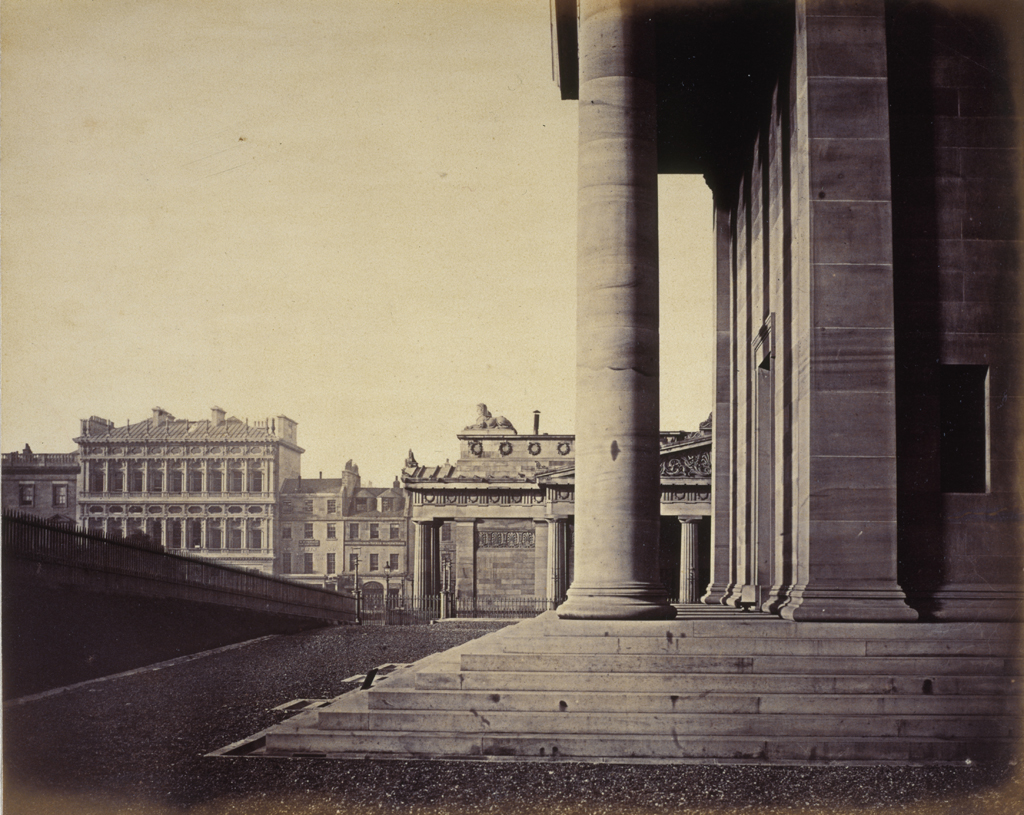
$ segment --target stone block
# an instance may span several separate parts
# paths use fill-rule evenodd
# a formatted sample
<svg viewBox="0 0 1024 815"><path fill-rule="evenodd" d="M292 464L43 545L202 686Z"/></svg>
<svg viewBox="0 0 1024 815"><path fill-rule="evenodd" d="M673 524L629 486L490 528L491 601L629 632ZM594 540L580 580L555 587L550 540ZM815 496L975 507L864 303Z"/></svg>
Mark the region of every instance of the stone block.
<svg viewBox="0 0 1024 815"><path fill-rule="evenodd" d="M812 493L810 497L810 510L812 519L819 522L825 520L867 522L889 522L895 520L896 498L895 482L891 488L867 489L839 488L824 490L812 485Z"/></svg>
<svg viewBox="0 0 1024 815"><path fill-rule="evenodd" d="M894 401L891 393L815 391L812 398L810 421L811 425L810 454L815 456L888 457L895 454ZM858 466L851 458L850 468Z"/></svg>
<svg viewBox="0 0 1024 815"><path fill-rule="evenodd" d="M829 77L847 76L858 77L886 77L885 31L882 19L877 17L847 17L815 22L807 27L807 75L814 77L824 76Z"/></svg>
<svg viewBox="0 0 1024 815"><path fill-rule="evenodd" d="M857 391L890 392L895 388L895 355L892 330L888 328L865 329L861 328L814 328L811 360L812 368L812 388L816 391Z"/></svg>
<svg viewBox="0 0 1024 815"><path fill-rule="evenodd" d="M845 520L826 517L819 519L812 515L809 526L810 550L808 570L811 580L821 582L833 582L837 585L847 584L856 590L858 580L876 580L895 576L896 521L895 508L890 511L890 520Z"/></svg>
<svg viewBox="0 0 1024 815"><path fill-rule="evenodd" d="M892 208L888 202L867 203L861 202L834 202L818 200L811 203L813 231L811 238L811 260L813 264L861 264L884 265L892 263Z"/></svg>
<svg viewBox="0 0 1024 815"><path fill-rule="evenodd" d="M810 194L818 200L889 200L891 195L889 159L887 151L879 150L878 145L870 140L846 138L815 138L810 141Z"/></svg>
<svg viewBox="0 0 1024 815"><path fill-rule="evenodd" d="M888 154L888 133L889 129L887 84L884 77L876 78L848 77L839 78L827 77L808 77L808 134L811 140L818 138L842 138L879 140L875 147L884 154Z"/></svg>

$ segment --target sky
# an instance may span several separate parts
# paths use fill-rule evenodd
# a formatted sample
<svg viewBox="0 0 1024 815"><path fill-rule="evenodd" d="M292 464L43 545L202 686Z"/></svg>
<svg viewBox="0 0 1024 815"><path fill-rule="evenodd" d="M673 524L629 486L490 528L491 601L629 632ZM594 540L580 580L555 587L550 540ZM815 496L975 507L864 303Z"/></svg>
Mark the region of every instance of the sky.
<svg viewBox="0 0 1024 815"><path fill-rule="evenodd" d="M479 402L531 433L534 409L541 411L541 432L572 433L575 405L576 103L561 100L551 73L549 0L4 0L2 27L2 363L2 450L73 451L80 419L95 415L123 424L144 420L157 405L179 418L208 419L213 405L250 422L283 414L297 421L304 476L336 477L351 458L367 483L390 484L411 448L422 465L458 458L457 433L474 419ZM700 177L660 177L662 428L694 430L712 408L713 298L711 195Z"/></svg>

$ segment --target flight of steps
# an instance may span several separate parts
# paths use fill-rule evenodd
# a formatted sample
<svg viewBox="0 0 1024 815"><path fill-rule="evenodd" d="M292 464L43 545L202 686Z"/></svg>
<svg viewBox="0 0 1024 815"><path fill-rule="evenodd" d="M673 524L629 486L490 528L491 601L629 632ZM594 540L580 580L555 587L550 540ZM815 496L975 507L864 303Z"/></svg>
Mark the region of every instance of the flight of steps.
<svg viewBox="0 0 1024 815"><path fill-rule="evenodd" d="M265 753L289 755L559 759L594 761L895 762L959 762L1009 759L1019 739L1020 667L1017 657L1017 625L1006 623L797 623L759 614L687 605L675 621L565 621L552 612L412 664L385 677L368 690L347 693L327 706L295 716L267 733Z"/></svg>

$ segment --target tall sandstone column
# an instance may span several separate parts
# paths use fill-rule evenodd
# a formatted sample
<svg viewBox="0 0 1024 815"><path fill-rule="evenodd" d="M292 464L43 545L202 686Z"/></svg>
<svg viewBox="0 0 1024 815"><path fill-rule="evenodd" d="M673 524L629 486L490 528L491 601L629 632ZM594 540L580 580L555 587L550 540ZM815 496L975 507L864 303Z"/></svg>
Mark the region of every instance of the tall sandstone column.
<svg viewBox="0 0 1024 815"><path fill-rule="evenodd" d="M578 213L576 478L576 536L574 580L558 616L575 619L655 619L675 616L658 578L659 511L659 365L656 107L654 37L651 25L629 0L581 0L579 11L579 51L580 55Z"/></svg>

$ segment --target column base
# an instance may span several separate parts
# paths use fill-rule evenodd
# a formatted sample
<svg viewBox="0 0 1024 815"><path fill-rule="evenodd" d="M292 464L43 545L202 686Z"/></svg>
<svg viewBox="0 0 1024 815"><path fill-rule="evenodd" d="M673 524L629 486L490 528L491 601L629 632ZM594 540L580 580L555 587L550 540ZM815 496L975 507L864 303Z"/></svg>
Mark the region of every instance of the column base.
<svg viewBox="0 0 1024 815"><path fill-rule="evenodd" d="M787 600L779 609L779 615L784 619L796 621L878 622L882 621L905 622L918 620L918 613L906 604L905 593L894 583L887 586L860 588L794 586L790 592Z"/></svg>
<svg viewBox="0 0 1024 815"><path fill-rule="evenodd" d="M673 619L676 615L676 608L669 603L667 594L663 588L643 585L607 587L588 587L574 585L567 591L567 600L555 611L561 619L627 620L634 619L648 620Z"/></svg>
<svg viewBox="0 0 1024 815"><path fill-rule="evenodd" d="M788 601L791 587L787 585L776 584L771 587L759 606L759 610L766 613L777 614L782 606Z"/></svg>
<svg viewBox="0 0 1024 815"><path fill-rule="evenodd" d="M1024 594L1019 586L1011 584L983 585L959 583L946 585L932 592L910 593L910 601L925 619L948 621L1018 621L1024 619Z"/></svg>
<svg viewBox="0 0 1024 815"><path fill-rule="evenodd" d="M727 595L728 589L727 585L710 583L707 587L704 594L700 599L701 603L709 605L722 605Z"/></svg>

